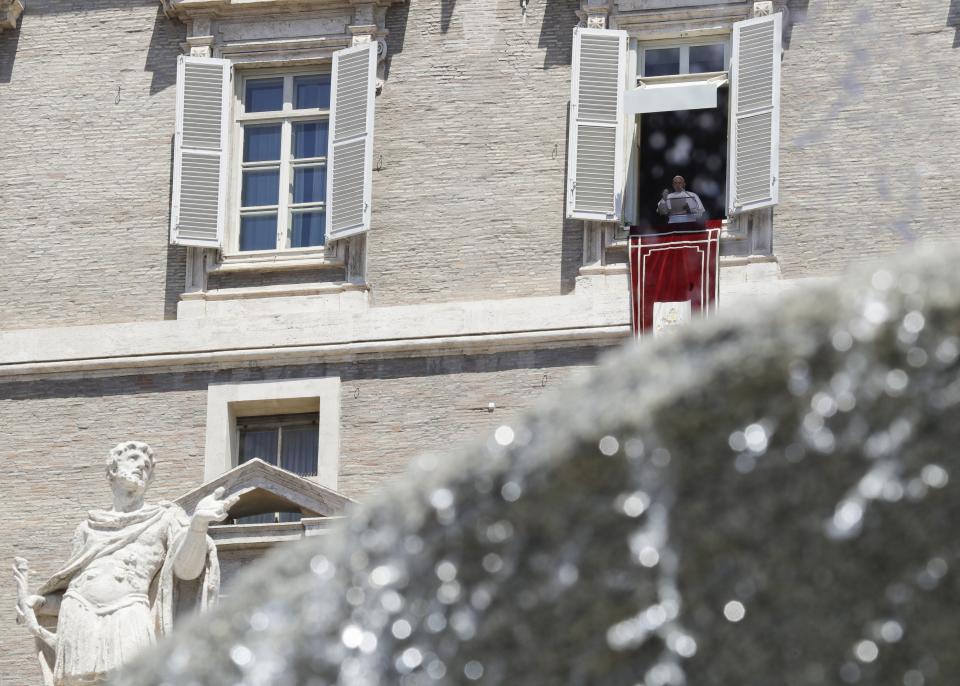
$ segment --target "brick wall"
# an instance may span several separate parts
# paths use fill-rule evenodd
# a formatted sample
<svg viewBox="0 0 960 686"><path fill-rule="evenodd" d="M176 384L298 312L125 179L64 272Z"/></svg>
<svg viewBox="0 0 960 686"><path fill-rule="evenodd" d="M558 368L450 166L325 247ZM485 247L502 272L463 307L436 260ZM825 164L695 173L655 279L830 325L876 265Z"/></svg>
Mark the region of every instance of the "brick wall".
<svg viewBox="0 0 960 686"><path fill-rule="evenodd" d="M593 347L563 350L424 359L391 360L268 369L239 369L215 372L161 373L109 378L0 384L0 483L4 484L0 560L10 562L15 554L30 560L36 586L69 557L70 536L87 509L109 505L109 492L104 480L104 461L107 450L120 440L135 438L148 441L158 454L159 464L151 499L173 499L202 483L206 419L206 390L209 383L325 376L341 376L341 462L339 490L352 497L363 498L400 470L421 450L443 450L453 441L468 440L504 422L582 367L593 363L597 353ZM37 683L39 677L25 630L13 624L15 591L10 573L1 573L0 582L0 634L0 675L6 684ZM492 400L498 409L491 413L486 408Z"/></svg>
<svg viewBox="0 0 960 686"><path fill-rule="evenodd" d="M572 35L579 0L557 0L530 3L526 22L521 19L520 3L512 0L413 0L407 5L391 7L388 16L390 60L387 84L377 100L374 161L382 160L382 170L373 174L373 214L368 246L368 276L375 305L562 293L571 289L580 263L582 224L564 220L565 149Z"/></svg>
<svg viewBox="0 0 960 686"><path fill-rule="evenodd" d="M389 304L562 293L571 290L581 254L581 227L562 218L571 35L578 0L532 3L526 22L514 0L414 0L389 12L391 60L388 84L377 100L375 159L384 161L374 176L374 215L368 255L374 303ZM156 0L33 0L19 30L0 33L0 130L5 131L0 170L6 183L0 221L4 241L0 289L13 295L0 301L0 329L172 318L184 280L185 250L166 246L176 62L185 27L164 17Z"/></svg>
<svg viewBox="0 0 960 686"><path fill-rule="evenodd" d="M838 273L850 262L894 251L916 238L957 239L960 211L955 190L960 184L960 90L953 75L960 73L960 43L955 1L924 2L826 1L792 0L790 5L796 20L783 61L781 175L781 203L775 214L774 247L787 277Z"/></svg>
<svg viewBox="0 0 960 686"><path fill-rule="evenodd" d="M3 247L0 268L0 329L10 329L175 317L176 300L184 285L185 250L167 246L171 153L175 100L176 56L186 31L163 16L156 0L30 0L19 30L0 32L0 176L3 180L0 223Z"/></svg>

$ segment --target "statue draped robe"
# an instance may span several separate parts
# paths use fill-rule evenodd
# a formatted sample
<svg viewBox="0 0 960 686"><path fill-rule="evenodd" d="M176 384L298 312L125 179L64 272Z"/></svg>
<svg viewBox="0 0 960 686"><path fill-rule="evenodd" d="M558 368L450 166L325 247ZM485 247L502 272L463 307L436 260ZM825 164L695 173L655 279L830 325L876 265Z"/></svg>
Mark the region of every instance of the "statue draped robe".
<svg viewBox="0 0 960 686"><path fill-rule="evenodd" d="M76 686L104 683L107 674L127 662L137 653L171 631L178 584L175 578L173 554L189 527L189 519L181 508L171 503L147 504L137 512L127 513L102 510L91 510L75 532L73 554L64 567L50 578L38 592L43 595L63 593L57 624L55 656L41 650L40 657L46 686ZM76 590L73 582L96 561L111 556L118 564L152 564L157 568L147 570L152 576L148 593L129 593L109 604L93 603ZM197 599L201 610L215 602L219 587L219 568L214 542L207 536L207 555ZM149 552L160 554L152 562L123 557L123 551L135 544L148 546Z"/></svg>

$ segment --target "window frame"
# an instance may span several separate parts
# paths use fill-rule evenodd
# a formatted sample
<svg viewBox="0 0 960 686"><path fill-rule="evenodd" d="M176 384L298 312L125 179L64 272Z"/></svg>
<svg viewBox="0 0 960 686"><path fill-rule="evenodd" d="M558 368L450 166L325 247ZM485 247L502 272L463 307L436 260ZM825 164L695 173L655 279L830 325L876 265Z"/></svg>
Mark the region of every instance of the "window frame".
<svg viewBox="0 0 960 686"><path fill-rule="evenodd" d="M243 452L243 430L277 430L276 466L296 474L283 465L283 438L285 429L294 428L312 427L318 435L318 441L315 470L315 474L297 474L305 478L315 478L319 467L320 448L319 443L319 414L314 412L298 413L300 412L271 415L240 415L236 417L236 440L239 452ZM242 455L238 454L237 465L243 464Z"/></svg>
<svg viewBox="0 0 960 686"><path fill-rule="evenodd" d="M340 455L340 377L334 376L283 380L253 381L226 383L211 383L207 389L207 409L204 460L204 481L210 481L239 466L239 451L237 425L238 418L305 413L317 414L319 426L317 475L305 478L335 490L338 482Z"/></svg>
<svg viewBox="0 0 960 686"><path fill-rule="evenodd" d="M296 248L286 246L292 234L291 214L296 211L327 210L325 186L323 202L293 203L293 168L298 167L323 166L329 174L329 154L321 157L293 159L292 132L293 124L299 122L330 121L333 94L331 89L331 107L327 109L297 110L293 108L293 83L295 77L319 75L332 76L332 59L318 64L303 66L237 68L235 72L230 131L232 139L229 181L227 229L223 250L223 257L236 258L290 255L322 257L326 254L325 245L300 247ZM279 190L276 234L277 246L271 249L240 251L240 216L261 214L270 210L243 208L241 203L244 163L243 159L244 127L248 125L281 123ZM249 80L278 78L283 78L283 109L278 111L248 113L244 112L246 84ZM272 168L277 165L254 161L249 168Z"/></svg>
<svg viewBox="0 0 960 686"><path fill-rule="evenodd" d="M732 32L710 36L687 39L669 39L649 41L637 41L637 84L642 82L655 83L662 83L674 81L708 80L724 74L729 78L729 67L732 54ZM678 74L655 76L643 76L646 62L646 50L680 48L680 70ZM689 54L690 48L707 46L721 44L724 48L724 59L725 69L720 71L689 73Z"/></svg>
<svg viewBox="0 0 960 686"><path fill-rule="evenodd" d="M730 84L730 65L733 47L733 28L727 31L683 39L678 37L645 40L631 33L628 48L636 53L634 62L637 70L632 87L638 87L643 84L691 83L695 82L720 81L718 87ZM677 74L647 77L642 75L645 64L645 53L647 49L681 48L681 68L685 65L689 71L689 47L724 44L724 60L726 69L722 71ZM625 115L637 117L627 149L636 149L635 164L637 168L633 170L628 170L628 177L633 177L633 188L629 191L636 195L636 202L639 203L638 185L642 128L639 115ZM731 224L726 208L722 220L723 232L721 238L726 238ZM727 161L726 178L729 183L730 163L729 157ZM729 144L729 127L730 105L728 100L728 130L727 135Z"/></svg>

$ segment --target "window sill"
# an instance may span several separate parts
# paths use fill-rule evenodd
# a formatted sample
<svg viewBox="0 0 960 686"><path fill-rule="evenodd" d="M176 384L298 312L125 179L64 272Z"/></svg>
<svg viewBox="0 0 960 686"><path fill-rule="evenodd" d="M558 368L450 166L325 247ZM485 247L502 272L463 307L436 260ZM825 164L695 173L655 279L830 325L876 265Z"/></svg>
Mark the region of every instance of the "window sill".
<svg viewBox="0 0 960 686"><path fill-rule="evenodd" d="M369 290L366 284L359 284L348 282L338 282L336 283L306 284L271 286L263 286L243 288L215 289L183 293L180 297L182 301L214 301L279 297L302 296L333 294L355 291L365 292Z"/></svg>
<svg viewBox="0 0 960 686"><path fill-rule="evenodd" d="M646 76L637 77L637 85L645 84L648 85L710 81L716 81L720 86L729 84L729 76L727 71L721 71L717 72L707 72L646 77Z"/></svg>
<svg viewBox="0 0 960 686"><path fill-rule="evenodd" d="M298 251L237 253L224 255L219 262L208 265L207 274L246 273L255 272L342 268L346 265L343 260L327 256L324 248Z"/></svg>

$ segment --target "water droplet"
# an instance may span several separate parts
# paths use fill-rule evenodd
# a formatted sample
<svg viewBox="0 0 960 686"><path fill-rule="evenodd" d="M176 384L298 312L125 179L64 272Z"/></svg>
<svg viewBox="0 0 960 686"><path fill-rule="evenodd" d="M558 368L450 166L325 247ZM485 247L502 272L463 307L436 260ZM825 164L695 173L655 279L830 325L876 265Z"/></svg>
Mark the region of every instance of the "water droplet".
<svg viewBox="0 0 960 686"><path fill-rule="evenodd" d="M421 664L423 657L421 651L413 646L409 648L405 649L401 655L401 660L404 666L411 670L416 668Z"/></svg>
<svg viewBox="0 0 960 686"><path fill-rule="evenodd" d="M849 351L853 343L853 339L849 332L844 330L840 330L833 333L831 340L832 346L839 352L844 352Z"/></svg>
<svg viewBox="0 0 960 686"><path fill-rule="evenodd" d="M341 641L348 649L355 649L359 647L363 639L363 631L358 626L350 624L344 628L341 634Z"/></svg>
<svg viewBox="0 0 960 686"><path fill-rule="evenodd" d="M426 670L430 677L435 680L441 680L447 674L447 669L444 663L438 659L434 659L427 665Z"/></svg>
<svg viewBox="0 0 960 686"><path fill-rule="evenodd" d="M857 659L865 663L871 663L877 659L879 651L877 644L870 640L863 640L856 644L854 648L854 653Z"/></svg>
<svg viewBox="0 0 960 686"><path fill-rule="evenodd" d="M613 456L619 449L619 443L615 437L607 435L600 439L599 444L599 451L606 456Z"/></svg>
<svg viewBox="0 0 960 686"><path fill-rule="evenodd" d="M643 441L638 438L627 439L624 445L624 451L629 458L634 459L638 459L643 456L645 448Z"/></svg>
<svg viewBox="0 0 960 686"><path fill-rule="evenodd" d="M902 625L898 622L894 620L889 620L882 623L879 629L879 635L882 640L888 643L894 643L902 639L904 633Z"/></svg>
<svg viewBox="0 0 960 686"><path fill-rule="evenodd" d="M747 448L754 452L761 453L766 450L768 443L768 437L765 429L760 423L753 423L746 427L744 431L744 435L747 446Z"/></svg>
<svg viewBox="0 0 960 686"><path fill-rule="evenodd" d="M895 396L900 395L907 387L909 379L907 373L900 369L893 369L888 372L886 376L886 386L888 394Z"/></svg>
<svg viewBox="0 0 960 686"><path fill-rule="evenodd" d="M737 452L740 452L746 449L747 445L746 439L744 433L741 431L735 431L728 436L728 443L731 449Z"/></svg>
<svg viewBox="0 0 960 686"><path fill-rule="evenodd" d="M650 503L650 499L648 495L640 490L624 497L621 506L624 513L629 517L635 518L641 516L647 509Z"/></svg>
<svg viewBox="0 0 960 686"><path fill-rule="evenodd" d="M903 324L904 329L911 333L919 333L923 328L925 324L925 319L921 312L917 311L911 311L904 317Z"/></svg>
<svg viewBox="0 0 960 686"><path fill-rule="evenodd" d="M265 613L257 611L252 614L250 618L250 626L255 631L263 631L270 627L270 619Z"/></svg>
<svg viewBox="0 0 960 686"><path fill-rule="evenodd" d="M903 679L904 686L923 686L925 681L923 674L919 670L913 669L905 672Z"/></svg>
<svg viewBox="0 0 960 686"><path fill-rule="evenodd" d="M570 563L564 563L559 568L557 572L557 576L560 583L564 586L571 586L577 582L579 575L577 567Z"/></svg>
<svg viewBox="0 0 960 686"><path fill-rule="evenodd" d="M655 567L660 562L660 554L653 546L645 546L638 552L638 560L642 566L649 568Z"/></svg>
<svg viewBox="0 0 960 686"><path fill-rule="evenodd" d="M510 426L502 425L497 428L494 434L495 441L501 446L507 447L513 442L515 434L513 429Z"/></svg>
<svg viewBox="0 0 960 686"><path fill-rule="evenodd" d="M503 562L501 557L494 553L489 553L484 556L482 563L483 567L488 573L495 574L503 568Z"/></svg>
<svg viewBox="0 0 960 686"><path fill-rule="evenodd" d="M741 621L745 616L745 607L740 601L732 600L725 604L723 611L724 616L728 621L736 623Z"/></svg>
<svg viewBox="0 0 960 686"><path fill-rule="evenodd" d="M250 664L253 659L252 651L247 647L243 645L236 645L230 649L230 658L238 667L244 667Z"/></svg>
<svg viewBox="0 0 960 686"><path fill-rule="evenodd" d="M455 565L448 561L444 560L437 564L435 571L437 576L441 581L448 582L453 581L457 575L457 569Z"/></svg>
<svg viewBox="0 0 960 686"><path fill-rule="evenodd" d="M412 632L412 628L409 622L405 619L398 619L391 625L391 632L396 639L403 640L409 637Z"/></svg>
<svg viewBox="0 0 960 686"><path fill-rule="evenodd" d="M881 269L876 271L872 276L871 283L874 288L881 291L886 291L893 287L894 283L893 275L890 271Z"/></svg>
<svg viewBox="0 0 960 686"><path fill-rule="evenodd" d="M501 495L506 502L514 502L518 500L522 494L522 488L519 483L512 481L508 481L501 487Z"/></svg>
<svg viewBox="0 0 960 686"><path fill-rule="evenodd" d="M464 675L471 680L479 680L483 675L484 669L481 663L475 660L471 660L464 665Z"/></svg>
<svg viewBox="0 0 960 686"><path fill-rule="evenodd" d="M933 488L942 488L946 486L949 479L947 471L938 465L935 464L925 465L921 472L921 477L924 483Z"/></svg>
<svg viewBox="0 0 960 686"><path fill-rule="evenodd" d="M451 507L453 505L454 499L453 493L448 489L442 488L432 492L430 496L430 502L433 507L437 509L443 509Z"/></svg>

